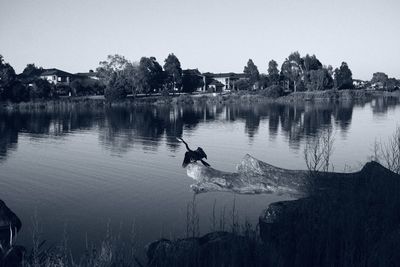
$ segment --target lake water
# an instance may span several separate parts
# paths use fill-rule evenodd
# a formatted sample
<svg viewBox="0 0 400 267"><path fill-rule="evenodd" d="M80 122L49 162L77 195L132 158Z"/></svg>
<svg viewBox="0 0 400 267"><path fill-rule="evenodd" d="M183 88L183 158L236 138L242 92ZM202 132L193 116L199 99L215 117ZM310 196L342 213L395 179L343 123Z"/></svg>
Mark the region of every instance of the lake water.
<svg viewBox="0 0 400 267"><path fill-rule="evenodd" d="M185 237L187 208L194 196L202 234L210 230L214 203L216 216L221 219L224 212L228 228L232 214L233 203L241 221L246 219L255 225L261 212L270 202L288 199L284 196L270 195L236 195L229 193L208 193L195 196L190 188L192 181L181 166L186 148L175 137L183 137L192 148L202 147L208 155L208 162L215 168L227 171L234 171L236 165L246 153L279 167L295 169L305 169L303 150L305 141L331 128L335 140L332 161L335 171L357 170L371 157L374 140L384 140L395 131L396 125L400 125L400 105L398 99L380 98L365 102L349 102L330 104L283 105L277 104L225 104L161 107L100 108L96 110L80 107L50 112L0 112L0 197L22 219L23 227L18 238L18 243L28 246L32 243L32 218L37 214L43 238L50 244L57 244L67 232L68 243L75 255L84 249L86 240L96 243L103 238L108 228L127 239L134 225L137 254L142 255L144 245L160 237L173 238Z"/></svg>

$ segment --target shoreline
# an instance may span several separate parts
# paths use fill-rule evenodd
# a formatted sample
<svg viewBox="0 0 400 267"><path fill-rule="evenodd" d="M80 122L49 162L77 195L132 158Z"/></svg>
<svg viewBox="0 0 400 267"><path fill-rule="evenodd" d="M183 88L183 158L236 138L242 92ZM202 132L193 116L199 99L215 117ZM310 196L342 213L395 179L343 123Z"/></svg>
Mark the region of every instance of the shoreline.
<svg viewBox="0 0 400 267"><path fill-rule="evenodd" d="M50 99L16 103L6 102L0 102L0 110L12 111L21 110L39 110L64 108L74 106L82 106L88 108L95 108L119 106L161 105L178 105L205 104L250 103L248 104L259 102L268 103L289 104L298 103L303 104L317 102L326 102L347 101L363 99L367 100L376 97L391 97L400 98L400 91L391 92L387 91L359 90L347 89L345 90L309 91L301 92L296 92L275 98L269 97L264 95L263 91L247 91L231 92L223 94L218 93L198 94L185 94L165 96L158 95L137 97L135 98L131 96L126 99L115 102L107 102L103 96L64 97L57 99Z"/></svg>

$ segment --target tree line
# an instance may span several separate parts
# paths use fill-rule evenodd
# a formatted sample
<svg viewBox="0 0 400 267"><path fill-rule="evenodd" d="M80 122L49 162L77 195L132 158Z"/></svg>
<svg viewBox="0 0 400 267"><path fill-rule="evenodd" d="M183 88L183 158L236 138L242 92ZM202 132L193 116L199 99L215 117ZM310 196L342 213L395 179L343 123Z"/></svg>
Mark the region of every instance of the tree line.
<svg viewBox="0 0 400 267"><path fill-rule="evenodd" d="M119 55L109 55L106 60L101 62L97 70L98 76L106 83L105 95L107 99L124 99L128 93L136 94L140 93L145 94L156 92L163 92L168 93L172 91L186 92L190 93L203 86L204 86L201 74L198 70L182 70L180 62L174 54L170 54L165 60L162 67L154 57L142 57L139 62L132 62ZM264 74L259 72L258 68L250 58L243 70L246 79L241 79L235 82L235 89L240 90L265 89L270 87L277 88L281 91L285 89L289 91L308 91L325 90L334 88L341 89L353 89L353 84L352 73L346 62L343 62L340 67L333 70L332 66L325 66L319 61L315 55L307 55L302 58L298 52L294 52L289 55L283 63L279 71L278 64L275 60L271 60L268 64L268 73Z"/></svg>
<svg viewBox="0 0 400 267"><path fill-rule="evenodd" d="M183 70L179 59L171 52L164 61L163 67L154 57L143 57L137 62L131 61L120 55L109 55L105 60L100 62L96 70L96 74L99 80L74 78L70 84L50 84L47 80L40 79L40 75L44 70L34 64L28 64L21 74L17 75L11 65L0 55L0 100L17 102L38 99L56 98L61 95L71 94L75 96L83 95L104 94L106 99L112 101L125 99L127 95L148 94L157 93L168 94L172 92L183 92L190 93L204 86L202 74L196 69ZM280 96L283 92L314 91L333 89L354 89L352 73L348 65L345 61L336 69L329 65L323 65L315 55L306 55L302 57L299 52L292 52L283 62L279 70L279 64L274 60L269 60L267 73L260 73L253 61L249 59L243 70L246 78L237 80L234 87L237 90L260 90L267 89L271 96ZM388 78L386 74L379 72L373 75L370 84L378 85L382 87L399 85L399 81L393 78Z"/></svg>
<svg viewBox="0 0 400 267"><path fill-rule="evenodd" d="M173 91L191 91L184 82L182 75L183 73L180 62L174 54L169 54L165 60L163 67L158 63L155 57L142 57L139 62L133 62L120 55L109 55L105 61L101 61L97 70L98 77L104 82L105 86L104 94L106 99L115 100L124 99L129 92L134 95L139 94L148 94L157 92L166 93Z"/></svg>
<svg viewBox="0 0 400 267"><path fill-rule="evenodd" d="M264 89L273 86L280 86L285 88L286 90L294 92L301 91L310 91L325 90L334 88L341 89L353 89L353 84L352 73L346 62L343 62L340 67L333 70L332 66L324 66L315 55L308 55L301 57L299 52L293 52L285 59L279 71L278 64L275 60L269 60L267 74L260 74L257 67L250 58L244 69L244 73L248 76L248 80L242 83L248 83L240 86L241 87Z"/></svg>

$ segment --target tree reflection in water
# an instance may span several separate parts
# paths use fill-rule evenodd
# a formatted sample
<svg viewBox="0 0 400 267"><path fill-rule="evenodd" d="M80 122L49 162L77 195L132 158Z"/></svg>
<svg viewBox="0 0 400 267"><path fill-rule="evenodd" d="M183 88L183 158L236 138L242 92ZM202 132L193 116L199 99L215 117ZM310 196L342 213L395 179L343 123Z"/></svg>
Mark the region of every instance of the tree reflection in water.
<svg viewBox="0 0 400 267"><path fill-rule="evenodd" d="M346 133L351 123L354 106L363 106L370 103L374 114L380 115L399 104L399 100L394 98L378 98L368 102L355 102L351 101L334 103L306 103L305 105L268 103L236 104L207 104L172 106L143 106L100 108L92 109L77 106L69 109L61 109L54 111L46 111L18 112L0 111L0 160L6 159L10 152L17 149L18 140L20 133L35 138L47 137L60 138L73 132L78 131L98 129L100 144L106 148L119 153L125 153L138 144L142 149L156 150L164 137L169 150L174 151L180 144L175 137L182 137L183 131L195 128L200 124L212 122L217 120L229 122L244 121L245 131L250 140L256 135L262 121L268 122L269 135L273 138L280 132L286 136L292 148L298 148L304 138L316 135L322 130L334 125Z"/></svg>

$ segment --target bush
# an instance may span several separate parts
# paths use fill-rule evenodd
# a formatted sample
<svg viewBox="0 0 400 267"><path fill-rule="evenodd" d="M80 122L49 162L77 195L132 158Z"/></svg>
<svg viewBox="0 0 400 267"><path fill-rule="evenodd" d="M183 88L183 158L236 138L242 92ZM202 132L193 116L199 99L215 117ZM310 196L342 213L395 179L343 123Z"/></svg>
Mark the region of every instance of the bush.
<svg viewBox="0 0 400 267"><path fill-rule="evenodd" d="M30 97L31 99L42 98L49 98L52 88L51 84L47 81L42 79L37 79L30 88Z"/></svg>
<svg viewBox="0 0 400 267"><path fill-rule="evenodd" d="M113 76L108 84L105 89L104 95L107 101L116 101L125 99L127 95L127 86L126 79L122 79L117 77L117 75L113 75Z"/></svg>
<svg viewBox="0 0 400 267"><path fill-rule="evenodd" d="M74 80L71 84L73 95L79 96L92 95L96 95L103 94L104 92L104 85L99 81L91 79L86 78L84 79L80 79Z"/></svg>
<svg viewBox="0 0 400 267"><path fill-rule="evenodd" d="M243 90L251 90L252 88L252 87L248 79L240 79L242 80L238 80L235 84L235 88L240 91Z"/></svg>
<svg viewBox="0 0 400 267"><path fill-rule="evenodd" d="M10 98L11 101L16 102L24 102L29 101L29 89L20 82L15 82L12 87Z"/></svg>
<svg viewBox="0 0 400 267"><path fill-rule="evenodd" d="M2 95L3 100L7 100L13 102L29 101L29 91L22 83L18 81L14 81L5 88Z"/></svg>
<svg viewBox="0 0 400 267"><path fill-rule="evenodd" d="M272 85L261 91L261 94L264 96L273 98L277 98L283 95L284 93L284 91L282 87L278 85Z"/></svg>
<svg viewBox="0 0 400 267"><path fill-rule="evenodd" d="M71 91L72 93L72 90L70 86L62 84L58 84L54 86L53 89L52 95L55 96L68 96Z"/></svg>

